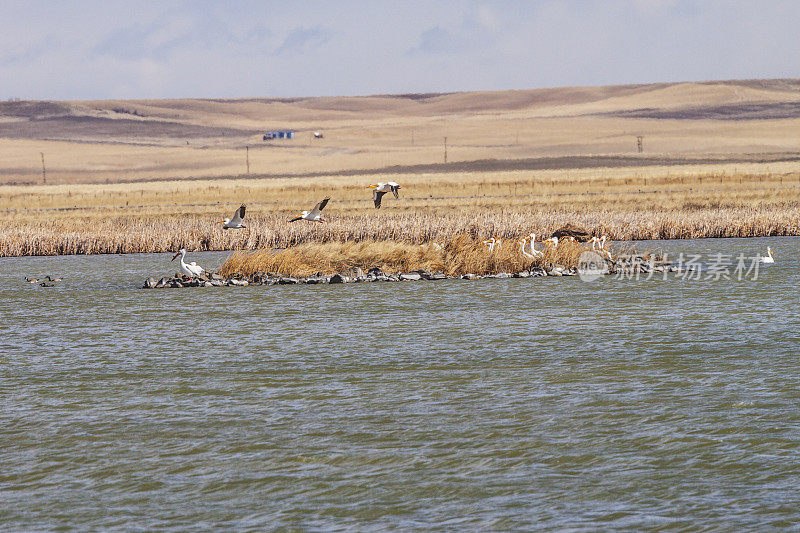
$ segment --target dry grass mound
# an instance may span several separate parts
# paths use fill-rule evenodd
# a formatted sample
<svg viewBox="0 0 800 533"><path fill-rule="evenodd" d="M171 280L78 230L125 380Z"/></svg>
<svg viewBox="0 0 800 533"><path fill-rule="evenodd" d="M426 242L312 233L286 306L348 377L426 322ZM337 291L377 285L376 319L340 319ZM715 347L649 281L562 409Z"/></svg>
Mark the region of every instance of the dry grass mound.
<svg viewBox="0 0 800 533"><path fill-rule="evenodd" d="M531 259L522 254L519 238L506 239L492 250L483 242L461 234L446 243L431 242L420 245L394 241L378 241L306 243L279 250L262 250L254 252L235 252L223 264L220 273L226 277L236 273L246 276L251 276L260 272L273 272L288 276L307 276L319 273L329 275L355 267L365 270L376 267L387 273L396 273L424 270L432 272L441 271L451 276L470 273L479 275L521 271L550 264L559 264L569 268L577 266L580 254L588 249L587 245L570 242L560 242L558 247L539 247L544 253L540 258Z"/></svg>

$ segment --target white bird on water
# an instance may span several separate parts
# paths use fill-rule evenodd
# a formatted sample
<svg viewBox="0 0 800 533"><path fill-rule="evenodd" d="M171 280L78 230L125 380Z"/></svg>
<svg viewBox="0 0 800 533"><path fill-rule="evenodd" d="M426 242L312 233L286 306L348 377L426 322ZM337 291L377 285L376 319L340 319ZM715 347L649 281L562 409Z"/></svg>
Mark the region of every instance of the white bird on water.
<svg viewBox="0 0 800 533"><path fill-rule="evenodd" d="M318 222L325 222L326 220L324 216L321 212L331 198L327 197L320 202L310 211L303 211L297 216L289 221L290 222L301 220L306 220Z"/></svg>
<svg viewBox="0 0 800 533"><path fill-rule="evenodd" d="M773 264L775 261L770 247L767 247L767 256L762 256L760 257L759 262L765 264Z"/></svg>
<svg viewBox="0 0 800 533"><path fill-rule="evenodd" d="M380 208L383 195L389 192L393 193L395 198L399 198L398 191L401 187L397 182L386 182L385 183L381 183L369 185L367 188L373 188L373 199L375 208Z"/></svg>
<svg viewBox="0 0 800 533"><path fill-rule="evenodd" d="M246 205L242 204L235 212L232 218L226 218L221 221L216 222L223 224L222 228L226 230L231 229L245 228L247 227L243 222L244 217L246 209Z"/></svg>
<svg viewBox="0 0 800 533"><path fill-rule="evenodd" d="M199 276L205 272L203 268L196 264L196 262L192 262L187 265L184 261L187 249L183 248L173 256L172 261L179 256L181 257L180 262L180 269L182 273L190 277Z"/></svg>

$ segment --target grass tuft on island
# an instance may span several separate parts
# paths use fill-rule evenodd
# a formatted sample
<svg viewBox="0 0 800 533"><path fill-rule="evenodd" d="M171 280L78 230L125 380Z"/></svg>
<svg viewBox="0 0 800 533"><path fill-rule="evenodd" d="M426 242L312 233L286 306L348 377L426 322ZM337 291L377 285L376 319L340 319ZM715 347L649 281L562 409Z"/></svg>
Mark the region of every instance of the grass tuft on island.
<svg viewBox="0 0 800 533"><path fill-rule="evenodd" d="M446 242L431 242L419 245L402 242L368 240L357 242L306 243L279 250L270 249L251 252L235 252L223 263L220 273L225 278L236 274L249 277L262 273L274 272L286 276L304 277L317 274L328 275L358 267L365 271L375 267L387 273L398 273L422 270L432 272L440 271L450 276L468 274L485 275L505 272L512 273L555 264L568 268L577 267L581 253L591 248L586 244L563 241L556 247L544 247L542 256L535 259L526 258L521 251L520 238L503 239L500 246L490 250L487 245L466 235L460 235Z"/></svg>

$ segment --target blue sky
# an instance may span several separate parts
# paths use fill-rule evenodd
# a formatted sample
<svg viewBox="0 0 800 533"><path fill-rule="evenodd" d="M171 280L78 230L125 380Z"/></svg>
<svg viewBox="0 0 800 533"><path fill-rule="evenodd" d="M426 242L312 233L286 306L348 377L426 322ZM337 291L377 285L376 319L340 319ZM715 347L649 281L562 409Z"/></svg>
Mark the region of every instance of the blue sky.
<svg viewBox="0 0 800 533"><path fill-rule="evenodd" d="M0 98L61 99L302 96L516 89L559 86L743 78L800 77L800 1L639 0L423 1L377 2L339 0L335 2L257 1L224 2L128 1L41 2L0 0Z"/></svg>

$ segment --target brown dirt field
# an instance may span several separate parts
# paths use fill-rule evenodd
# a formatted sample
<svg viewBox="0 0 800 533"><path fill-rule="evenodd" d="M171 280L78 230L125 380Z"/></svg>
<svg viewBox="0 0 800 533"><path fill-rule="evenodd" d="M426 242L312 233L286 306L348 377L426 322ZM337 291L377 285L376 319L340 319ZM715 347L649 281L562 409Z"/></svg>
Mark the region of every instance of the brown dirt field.
<svg viewBox="0 0 800 533"><path fill-rule="evenodd" d="M151 121L124 119L114 119L86 116L54 116L23 121L0 123L0 137L12 139L70 140L81 139L93 139L97 142L122 142L139 138L158 139L184 139L211 138L227 136L244 138L259 133L254 131L249 131L230 128L209 127L165 121Z"/></svg>
<svg viewBox="0 0 800 533"><path fill-rule="evenodd" d="M683 164L685 160L728 161L789 160L800 153L800 80L744 80L690 83L665 83L600 87L569 87L511 91L389 95L350 97L77 101L71 102L0 102L0 184L33 184L41 182L41 153L45 154L48 183L107 183L155 180L230 178L248 175L245 148L249 146L251 176L269 176L411 172L458 172L476 170L563 168L627 164L637 156L636 135L644 135L644 164ZM261 134L268 129L295 129L295 140L263 142ZM312 131L323 131L324 139L313 139ZM447 165L443 165L445 136L447 140Z"/></svg>
<svg viewBox="0 0 800 533"><path fill-rule="evenodd" d="M609 116L628 118L648 118L678 120L702 120L706 119L719 120L757 120L790 119L800 118L800 102L773 102L771 103L755 103L683 108L671 110L645 109L610 113Z"/></svg>

